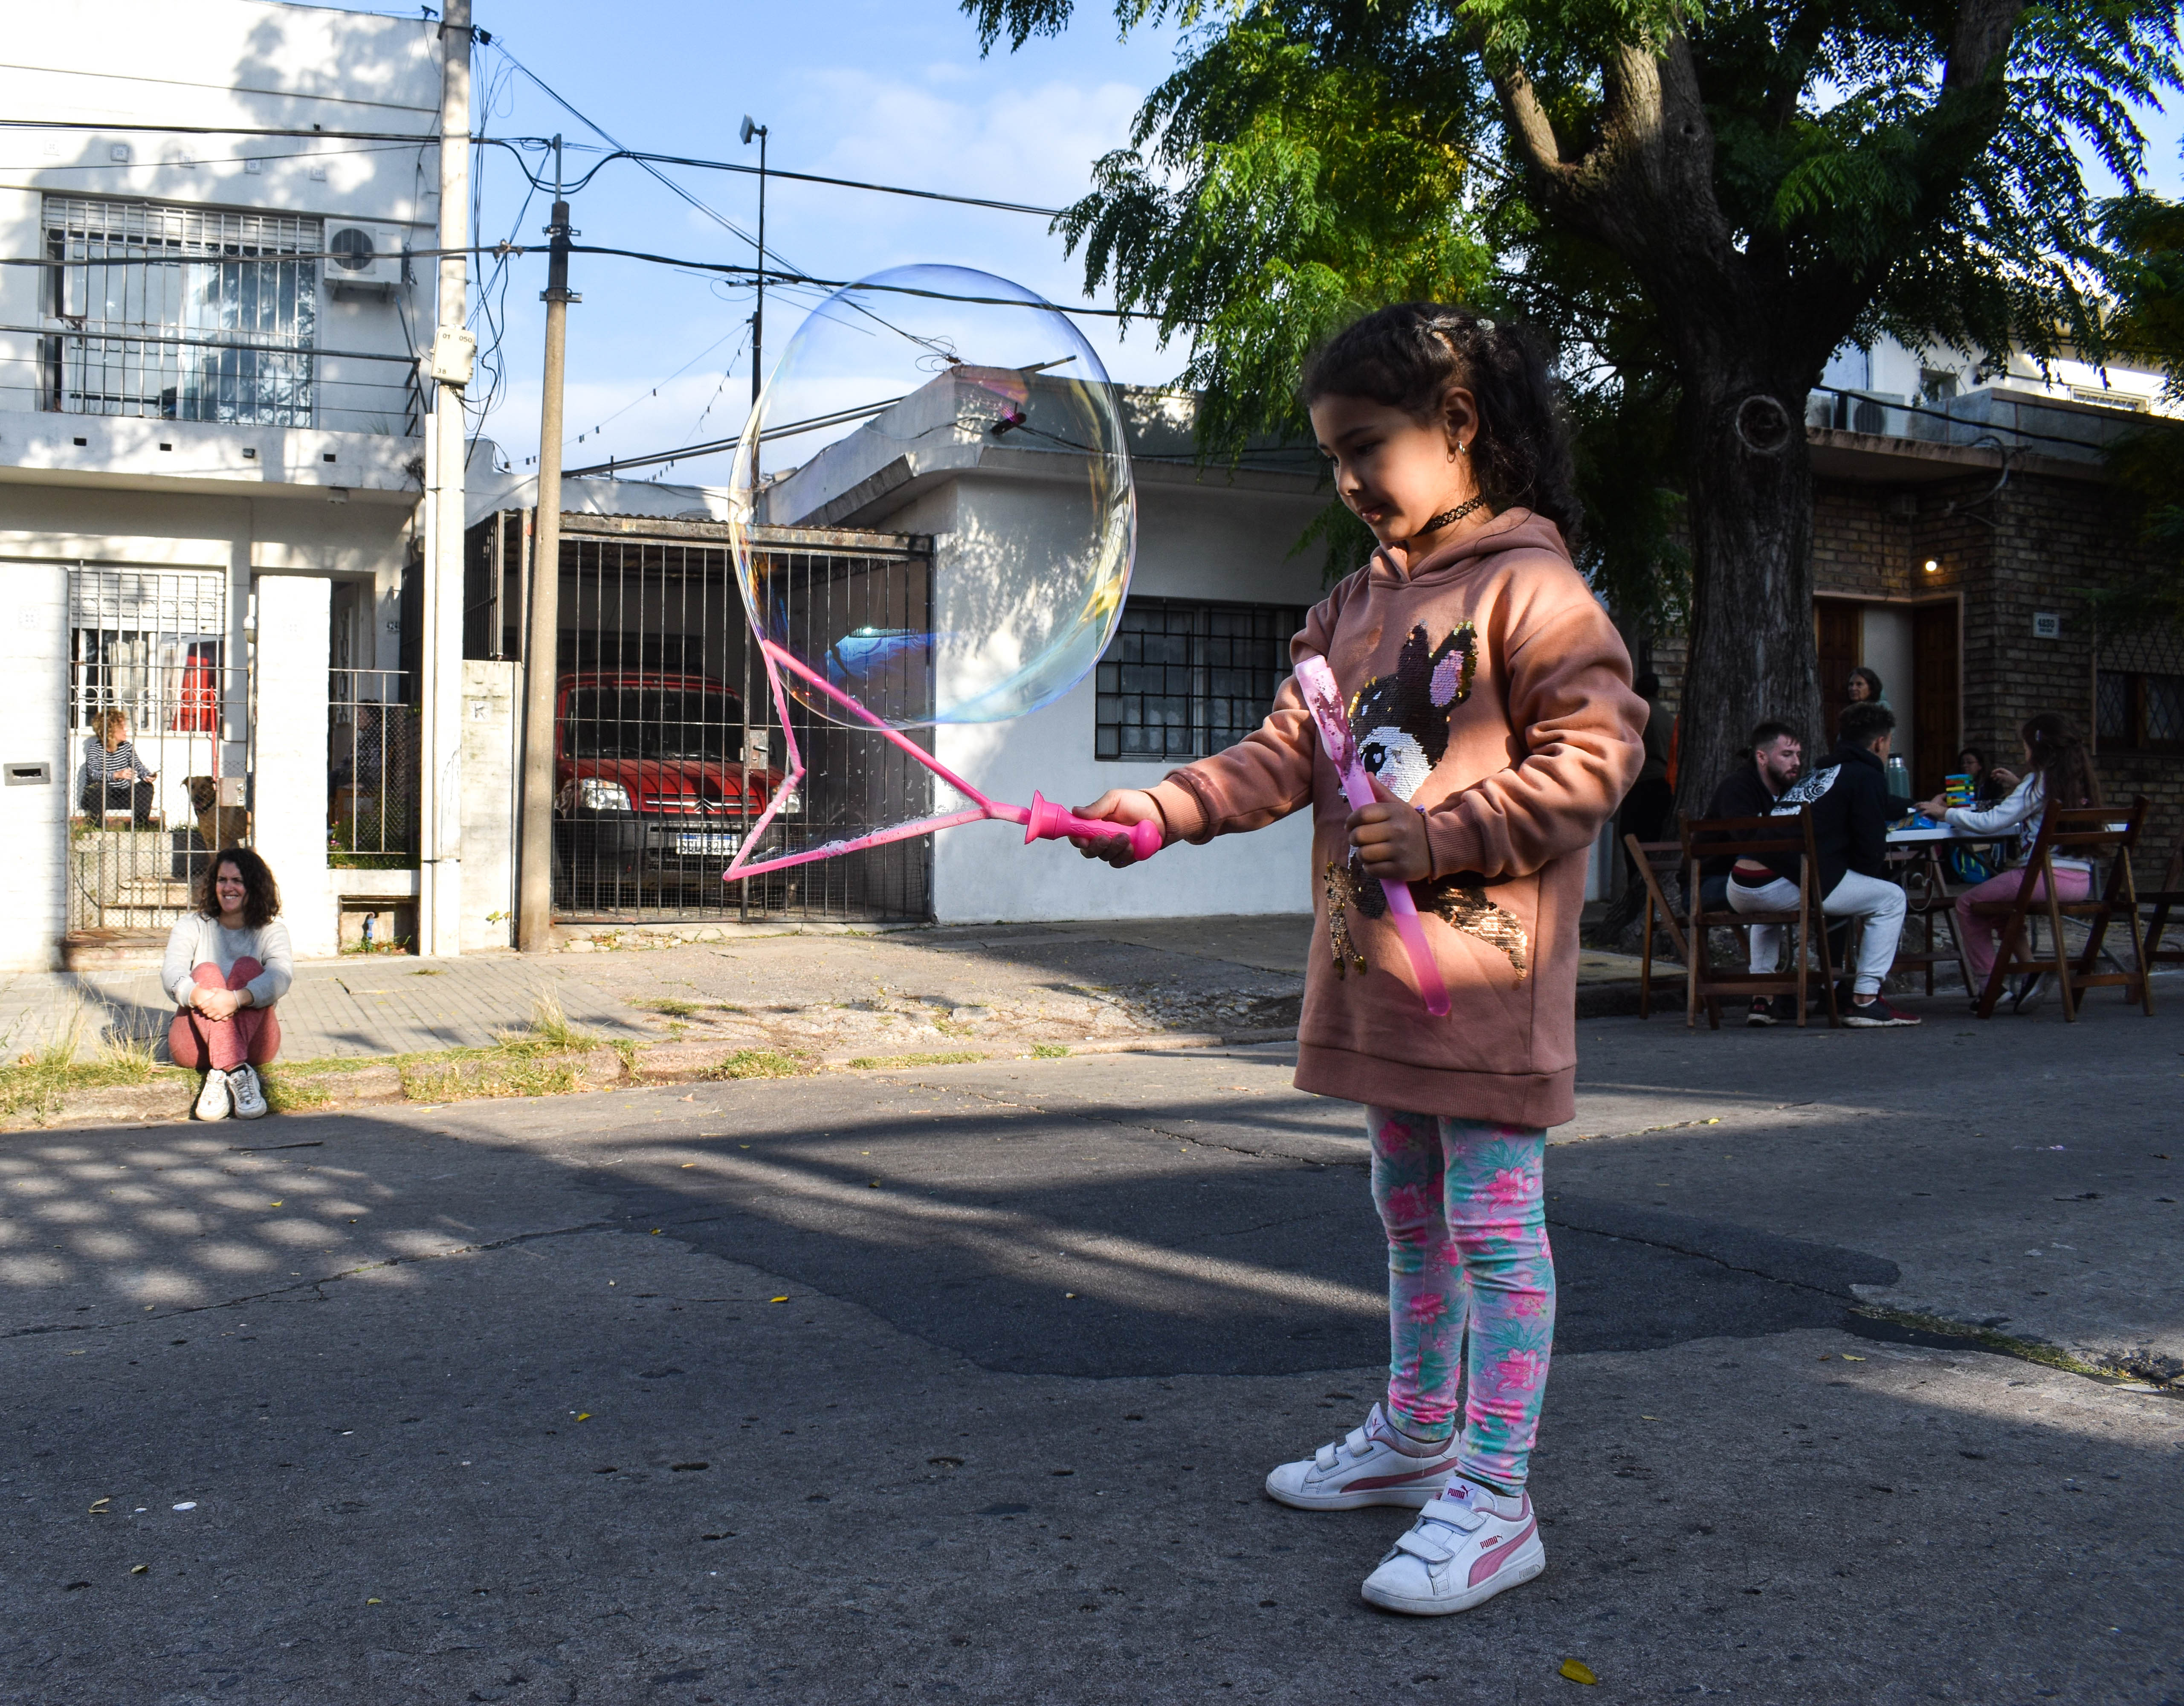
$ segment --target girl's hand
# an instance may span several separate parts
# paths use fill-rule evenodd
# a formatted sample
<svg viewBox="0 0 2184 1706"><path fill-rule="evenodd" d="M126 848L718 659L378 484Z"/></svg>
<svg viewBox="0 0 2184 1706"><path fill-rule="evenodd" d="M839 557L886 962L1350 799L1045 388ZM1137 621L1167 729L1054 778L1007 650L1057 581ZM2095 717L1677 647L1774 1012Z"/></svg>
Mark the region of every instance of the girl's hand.
<svg viewBox="0 0 2184 1706"><path fill-rule="evenodd" d="M1933 799L1914 803L1915 810L1939 821L1946 821L1946 813L1948 808L1945 796L1936 796Z"/></svg>
<svg viewBox="0 0 2184 1706"><path fill-rule="evenodd" d="M1136 789L1110 789L1088 806L1075 808L1077 816L1127 827L1148 821L1164 827L1164 819L1150 792ZM1095 839L1072 836L1069 839L1086 858L1103 860L1119 869L1137 862L1128 839L1121 837Z"/></svg>
<svg viewBox="0 0 2184 1706"><path fill-rule="evenodd" d="M1402 801L1392 799L1375 779L1376 802L1352 811L1345 826L1367 872L1384 882L1418 882L1432 876L1432 859L1423 814Z"/></svg>
<svg viewBox="0 0 2184 1706"><path fill-rule="evenodd" d="M2020 785L2021 778L2018 774L2005 767L1995 767L1989 771L1988 775L1997 786L2004 790L2014 791Z"/></svg>

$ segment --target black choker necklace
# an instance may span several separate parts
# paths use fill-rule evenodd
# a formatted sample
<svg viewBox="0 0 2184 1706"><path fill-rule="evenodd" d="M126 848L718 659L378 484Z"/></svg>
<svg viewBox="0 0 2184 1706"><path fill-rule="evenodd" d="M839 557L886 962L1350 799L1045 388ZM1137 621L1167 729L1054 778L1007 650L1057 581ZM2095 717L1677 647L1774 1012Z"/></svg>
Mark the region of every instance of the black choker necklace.
<svg viewBox="0 0 2184 1706"><path fill-rule="evenodd" d="M1485 502L1484 495L1474 495L1472 499L1457 506L1431 517L1412 538L1416 538L1436 532L1457 521L1484 505Z"/></svg>

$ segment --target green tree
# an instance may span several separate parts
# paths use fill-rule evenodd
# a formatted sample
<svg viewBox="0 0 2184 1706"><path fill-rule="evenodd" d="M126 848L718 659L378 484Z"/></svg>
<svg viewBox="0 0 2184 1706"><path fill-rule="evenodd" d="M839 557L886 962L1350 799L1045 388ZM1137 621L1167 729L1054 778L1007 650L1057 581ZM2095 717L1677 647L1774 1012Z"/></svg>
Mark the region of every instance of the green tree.
<svg viewBox="0 0 2184 1706"><path fill-rule="evenodd" d="M1689 540L1691 659L1685 687L1680 803L1691 808L1735 760L1740 732L1770 711L1818 727L1806 398L1836 348L1882 332L1971 351L1997 366L2011 349L2100 351L2104 329L2091 285L2110 255L2082 159L2135 185L2144 148L2136 111L2180 83L2176 8L2147 0L1117 0L1122 27L1166 16L1190 25L1178 70L1144 104L1131 148L1106 157L1061 228L1122 305L1194 342L1183 380L1206 391L1206 446L1217 455L1252 431L1298 426L1294 385L1301 352L1360 309L1414 296L1507 302L1557 338L1577 391L1596 538L1589 567L1623 605L1658 593L1672 531ZM962 0L988 47L1062 30L1074 0Z"/></svg>
<svg viewBox="0 0 2184 1706"><path fill-rule="evenodd" d="M2114 249L2109 276L2115 299L2109 330L2112 341L2165 372L2169 400L2184 402L2184 205L2147 195L2117 200L2105 212L2103 226ZM2113 474L2140 500L2142 532L2154 558L2150 569L2104 589L2098 617L2104 630L2154 622L2184 628L2184 424L2158 418L2117 441L2107 457Z"/></svg>

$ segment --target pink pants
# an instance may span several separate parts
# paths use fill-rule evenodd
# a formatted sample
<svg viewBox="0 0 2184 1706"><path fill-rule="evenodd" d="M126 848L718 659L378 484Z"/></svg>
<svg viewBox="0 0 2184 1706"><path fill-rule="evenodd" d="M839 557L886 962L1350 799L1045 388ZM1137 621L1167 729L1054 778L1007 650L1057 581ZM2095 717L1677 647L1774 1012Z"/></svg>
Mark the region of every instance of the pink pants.
<svg viewBox="0 0 2184 1706"><path fill-rule="evenodd" d="M1965 890L1954 902L1955 927L1971 972L1971 995L1982 994L1997 955L2002 919L1974 917L1971 909L1975 902L2007 902L2014 900L2026 875L2022 868L2010 870ZM2081 870L2057 868L2054 873L2057 899L2065 901L2083 900L2090 894L2091 875ZM2035 879L2034 896L2044 901L2047 894L2044 877Z"/></svg>
<svg viewBox="0 0 2184 1706"><path fill-rule="evenodd" d="M192 1008L179 1012L170 1026L170 1053L176 1064L187 1068L231 1070L246 1062L260 1066L275 1059L281 1042L279 1025L273 1008L242 1007L229 1019L214 1021ZM247 956L237 960L224 980L216 965L202 962L193 969L193 980L201 988L240 990L265 970L256 959Z"/></svg>

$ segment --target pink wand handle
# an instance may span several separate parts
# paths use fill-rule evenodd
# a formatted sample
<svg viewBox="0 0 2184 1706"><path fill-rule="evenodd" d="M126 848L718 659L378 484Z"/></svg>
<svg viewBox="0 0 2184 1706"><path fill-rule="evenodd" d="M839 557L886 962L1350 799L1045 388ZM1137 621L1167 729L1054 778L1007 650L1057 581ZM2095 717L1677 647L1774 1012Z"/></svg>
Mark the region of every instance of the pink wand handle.
<svg viewBox="0 0 2184 1706"><path fill-rule="evenodd" d="M1335 680L1323 657L1307 657L1295 666L1295 676L1329 757L1342 781L1345 796L1354 810L1373 803L1376 798L1370 778L1359 759ZM1449 995L1429 947L1407 883L1382 883L1390 916L1407 954L1422 1001L1431 1015L1444 1017L1450 1012Z"/></svg>
<svg viewBox="0 0 2184 1706"><path fill-rule="evenodd" d="M1128 839L1136 860L1145 861L1161 850L1165 839L1160 825L1148 819L1128 827L1105 821L1084 818L1045 800L1035 790L1027 818L1026 845L1036 839L1077 837L1102 840Z"/></svg>

